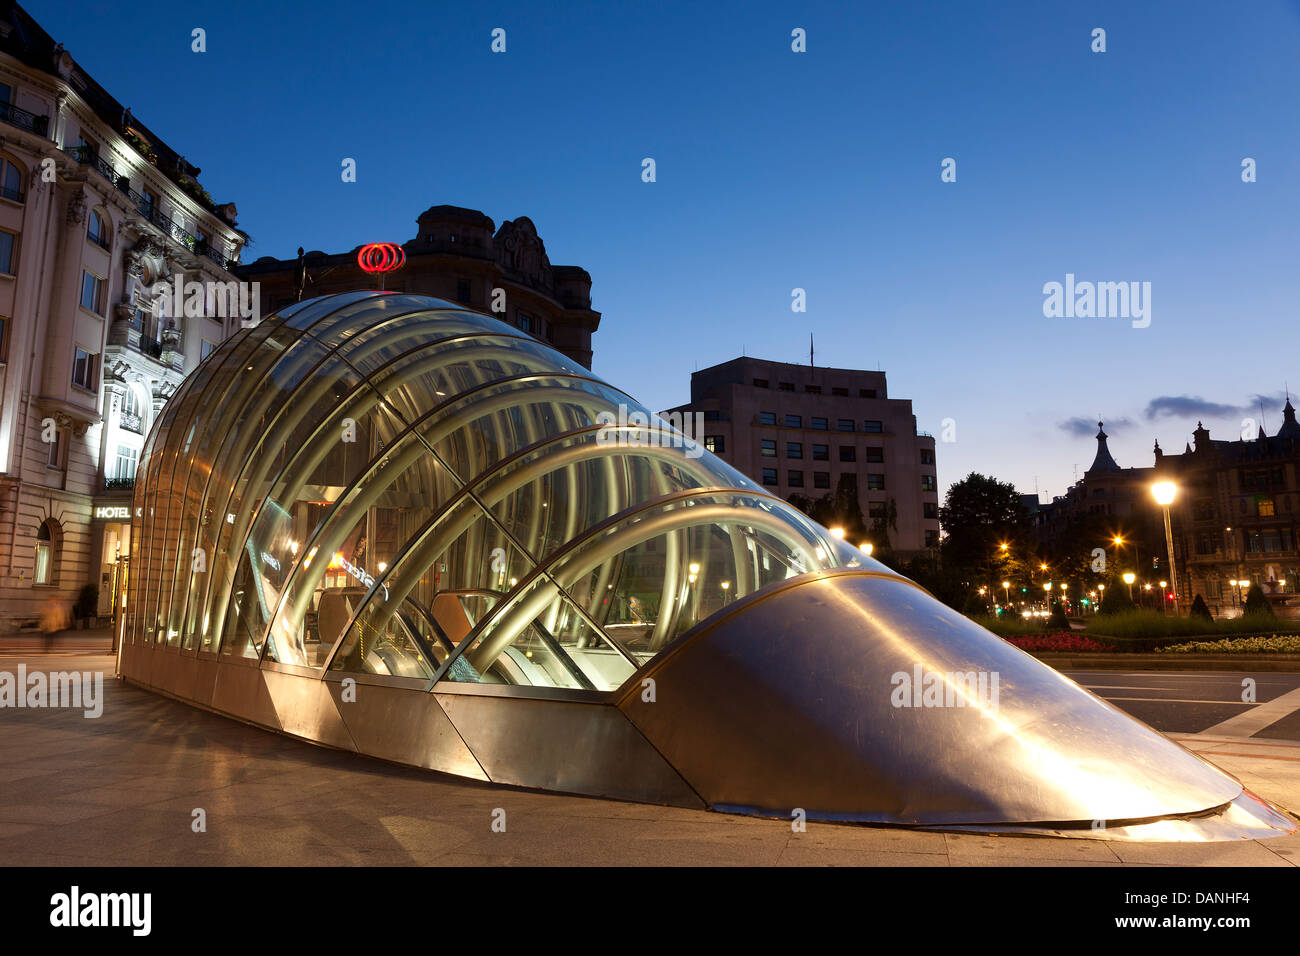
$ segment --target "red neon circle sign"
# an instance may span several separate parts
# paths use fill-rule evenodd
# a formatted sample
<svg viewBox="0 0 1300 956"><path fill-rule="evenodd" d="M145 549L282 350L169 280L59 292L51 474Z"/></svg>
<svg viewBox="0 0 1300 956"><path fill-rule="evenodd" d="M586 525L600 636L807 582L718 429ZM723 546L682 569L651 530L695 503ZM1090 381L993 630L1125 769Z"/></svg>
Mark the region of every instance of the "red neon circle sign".
<svg viewBox="0 0 1300 956"><path fill-rule="evenodd" d="M405 264L406 258L404 250L400 245L393 243L369 243L361 247L357 256L357 261L360 268L367 273L384 273L393 271Z"/></svg>

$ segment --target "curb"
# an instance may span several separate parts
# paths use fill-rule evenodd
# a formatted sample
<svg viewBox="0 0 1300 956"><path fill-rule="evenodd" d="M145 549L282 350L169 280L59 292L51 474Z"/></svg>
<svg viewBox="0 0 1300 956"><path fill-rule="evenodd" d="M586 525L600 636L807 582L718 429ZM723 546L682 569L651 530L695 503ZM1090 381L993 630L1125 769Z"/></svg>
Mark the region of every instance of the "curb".
<svg viewBox="0 0 1300 956"><path fill-rule="evenodd" d="M1300 673L1300 655L1268 654L1130 653L1109 653L1029 652L1039 660L1055 668L1117 670L1188 671L1211 670L1241 672L1289 672Z"/></svg>

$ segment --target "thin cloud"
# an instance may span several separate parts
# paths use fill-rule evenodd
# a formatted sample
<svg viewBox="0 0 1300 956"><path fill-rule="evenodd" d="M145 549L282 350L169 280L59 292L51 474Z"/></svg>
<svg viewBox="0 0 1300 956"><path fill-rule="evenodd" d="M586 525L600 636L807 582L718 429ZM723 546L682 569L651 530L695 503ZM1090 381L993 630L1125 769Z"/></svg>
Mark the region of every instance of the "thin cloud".
<svg viewBox="0 0 1300 956"><path fill-rule="evenodd" d="M1151 400L1146 407L1143 414L1147 421L1155 421L1161 418L1219 417L1237 414L1240 410L1239 406L1225 404L1208 401L1198 396L1160 396Z"/></svg>
<svg viewBox="0 0 1300 956"><path fill-rule="evenodd" d="M1075 437L1095 437L1098 422L1094 419L1077 416L1058 423L1058 428ZM1134 424L1129 418L1119 418L1115 419L1103 419L1108 435L1131 429Z"/></svg>

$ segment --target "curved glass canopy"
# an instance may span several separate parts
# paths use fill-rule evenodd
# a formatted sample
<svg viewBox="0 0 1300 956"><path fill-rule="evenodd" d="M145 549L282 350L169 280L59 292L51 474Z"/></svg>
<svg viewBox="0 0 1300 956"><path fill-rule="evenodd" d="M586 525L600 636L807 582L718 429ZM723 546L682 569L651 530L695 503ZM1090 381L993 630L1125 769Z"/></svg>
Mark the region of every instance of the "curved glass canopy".
<svg viewBox="0 0 1300 956"><path fill-rule="evenodd" d="M206 360L173 398L147 441L135 497L138 513L127 640L304 668L462 682L611 691L697 622L765 585L813 570L872 563L579 364L500 321L425 296L360 292L306 302L232 338Z"/></svg>

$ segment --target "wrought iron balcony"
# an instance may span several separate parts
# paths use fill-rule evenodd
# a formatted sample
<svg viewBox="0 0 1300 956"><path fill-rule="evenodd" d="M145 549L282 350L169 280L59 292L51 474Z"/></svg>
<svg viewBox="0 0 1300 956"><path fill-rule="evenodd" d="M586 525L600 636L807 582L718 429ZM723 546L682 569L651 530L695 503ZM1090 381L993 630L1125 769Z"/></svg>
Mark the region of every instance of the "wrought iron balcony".
<svg viewBox="0 0 1300 956"><path fill-rule="evenodd" d="M126 412L122 412L119 417L119 426L124 430L130 431L139 434L143 434L143 423L140 416Z"/></svg>
<svg viewBox="0 0 1300 956"><path fill-rule="evenodd" d="M159 340L141 335L139 342L139 349L143 354L156 359L160 359L162 352L162 346Z"/></svg>
<svg viewBox="0 0 1300 956"><path fill-rule="evenodd" d="M0 121L43 137L48 138L49 124L49 116L39 116L15 106L11 103L0 103Z"/></svg>
<svg viewBox="0 0 1300 956"><path fill-rule="evenodd" d="M104 487L106 491L128 490L133 490L135 485L135 476L130 477L125 477L105 478L104 483Z"/></svg>
<svg viewBox="0 0 1300 956"><path fill-rule="evenodd" d="M121 178L114 167L99 157L92 147L83 145L84 146L64 147L62 151L76 160L79 164L92 167L111 184L119 186Z"/></svg>

